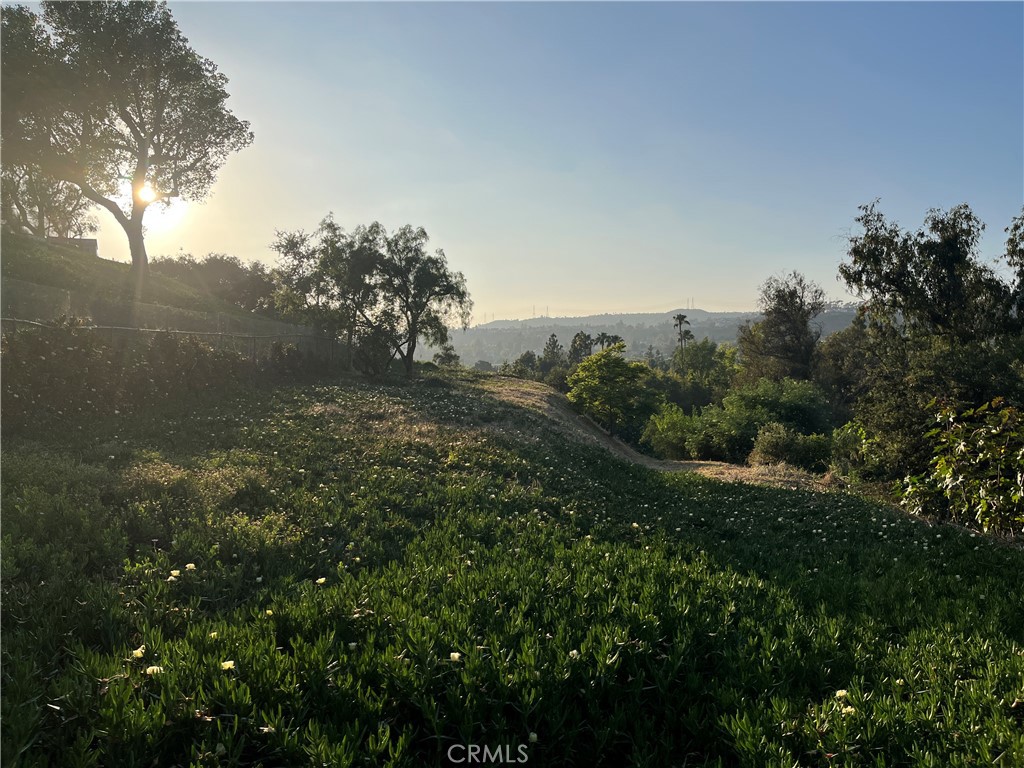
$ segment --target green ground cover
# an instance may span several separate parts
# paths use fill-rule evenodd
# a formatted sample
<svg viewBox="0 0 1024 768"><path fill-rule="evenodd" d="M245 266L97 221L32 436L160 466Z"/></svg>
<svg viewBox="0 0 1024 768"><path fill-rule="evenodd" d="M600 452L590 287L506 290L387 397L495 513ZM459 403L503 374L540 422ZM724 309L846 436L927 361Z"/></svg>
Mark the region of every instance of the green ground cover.
<svg viewBox="0 0 1024 768"><path fill-rule="evenodd" d="M496 398L470 376L375 385L358 382L259 389L221 398L204 398L180 413L169 403L144 413L104 415L85 425L7 439L3 445L2 760L4 765L445 765L452 744L525 746L530 763L544 765L947 766L1024 765L1024 553L974 533L927 525L858 497L753 487L647 470L570 440L539 415Z"/></svg>

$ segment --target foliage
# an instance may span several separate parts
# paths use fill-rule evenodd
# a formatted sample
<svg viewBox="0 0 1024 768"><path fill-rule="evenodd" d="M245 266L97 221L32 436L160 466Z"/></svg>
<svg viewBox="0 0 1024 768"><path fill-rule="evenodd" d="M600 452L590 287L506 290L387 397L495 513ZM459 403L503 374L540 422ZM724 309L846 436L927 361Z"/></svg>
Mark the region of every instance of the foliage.
<svg viewBox="0 0 1024 768"><path fill-rule="evenodd" d="M157 404L136 419L105 414L87 434L39 433L30 441L4 441L2 761L6 765L394 765L443 765L450 744L524 744L531 763L546 765L953 765L1022 763L1024 747L1016 701L1024 683L1024 600L1019 589L1022 552L952 528L926 526L894 511L847 495L780 491L641 469L556 433L551 423L500 398L494 386L522 384L466 374L434 381L251 389L187 408ZM86 536L81 542L36 525L38 511ZM45 552L63 565L44 584Z"/></svg>
<svg viewBox="0 0 1024 768"><path fill-rule="evenodd" d="M202 199L228 156L253 142L247 123L236 118L227 107L226 77L189 46L164 2L44 2L41 21L23 8L5 9L3 60L5 80L12 77L18 96L8 105L6 88L3 140L5 162L34 168L49 178L76 185L87 199L109 211L125 231L131 248L133 267L141 281L148 265L143 236L143 217L149 205L169 202L173 198ZM117 200L119 180L130 180L133 200L126 211Z"/></svg>
<svg viewBox="0 0 1024 768"><path fill-rule="evenodd" d="M53 328L43 327L3 334L2 345L3 367L2 396L4 434L26 434L50 425L64 424L80 431L97 417L138 415L157 402L175 402L185 407L206 392L238 389L251 381L255 375L290 375L307 374L323 370L326 363L302 354L292 346L275 345L267 359L257 360L230 350L216 350L195 336L157 332L151 334L129 331L113 340L104 333L69 320Z"/></svg>
<svg viewBox="0 0 1024 768"><path fill-rule="evenodd" d="M965 204L946 212L933 209L917 233L906 232L884 218L875 203L863 207L857 221L865 231L849 238L849 261L840 267L841 277L865 298L863 327L853 332L851 349L840 354L854 364L839 363L841 388L858 394L851 413L877 442L879 465L890 478L924 473L932 450L924 436L932 423L931 400L942 396L952 407L972 408L999 396L1014 398L1024 397L1024 338L1023 317L1014 310L1014 295L1020 288L1004 281L993 268L979 261L978 244L984 226ZM1011 228L1005 259L1013 266L1015 245Z"/></svg>
<svg viewBox="0 0 1024 768"><path fill-rule="evenodd" d="M567 353L567 360L570 365L577 365L593 353L593 348L596 342L591 335L583 331L579 331L572 338L569 349Z"/></svg>
<svg viewBox="0 0 1024 768"><path fill-rule="evenodd" d="M4 224L15 231L23 231L37 236L82 237L96 230L99 224L92 215L92 204L75 185L46 177L34 167L3 164L2 175L2 203L0 207Z"/></svg>
<svg viewBox="0 0 1024 768"><path fill-rule="evenodd" d="M278 232L273 248L279 253L283 265L277 273L282 285L276 300L282 311L304 319L327 332L347 334L351 365L360 362L364 371L379 372L398 356L407 374L411 375L418 342L422 338L438 348L449 342L448 324L456 319L466 329L472 304L462 273L450 271L443 250L427 253L427 231L407 225L390 234L377 222L346 234L329 214L314 234Z"/></svg>
<svg viewBox="0 0 1024 768"><path fill-rule="evenodd" d="M268 269L259 262L244 263L236 257L223 254L209 254L200 260L190 255L182 255L172 258L157 258L151 264L151 274L166 276L205 294L249 312L272 316L276 314L274 306L274 282Z"/></svg>
<svg viewBox="0 0 1024 768"><path fill-rule="evenodd" d="M731 386L739 369L735 359L737 350L732 345L718 344L706 338L698 342L686 345L676 350L673 355L671 369L681 377L684 381L706 393L704 397L705 402L695 402L695 406L720 402Z"/></svg>
<svg viewBox="0 0 1024 768"><path fill-rule="evenodd" d="M1019 534L1024 533L1024 420L1019 409L998 398L979 407L960 412L948 406L942 408L936 418L940 425L927 434L934 447L934 455L928 475L906 478L903 505L915 514L924 513L963 524L976 524L985 530L994 529Z"/></svg>
<svg viewBox="0 0 1024 768"><path fill-rule="evenodd" d="M440 350L433 356L433 362L440 367L445 368L456 368L460 366L460 358L452 345L449 343L442 346Z"/></svg>
<svg viewBox="0 0 1024 768"><path fill-rule="evenodd" d="M567 379L569 401L610 431L633 437L637 437L658 404L650 391L641 385L650 370L642 363L626 361L622 356L624 345L620 342L585 359Z"/></svg>
<svg viewBox="0 0 1024 768"><path fill-rule="evenodd" d="M779 381L763 379L754 384L735 388L724 398L721 406L708 406L691 416L668 407L649 422L644 433L645 442L655 448L657 453L668 458L685 458L719 460L742 463L752 451L759 428L775 421L805 435L824 433L831 429L830 408L821 390L809 382L786 379Z"/></svg>
<svg viewBox="0 0 1024 768"><path fill-rule="evenodd" d="M743 362L743 376L749 382L765 377L776 379L788 378L805 379L810 378L815 350L820 334L820 329L812 326L812 322L826 307L824 292L820 286L795 271L783 277L770 277L761 287L758 303L764 317L757 323L745 323L740 327L737 342L740 357Z"/></svg>
<svg viewBox="0 0 1024 768"><path fill-rule="evenodd" d="M755 439L753 448L747 460L751 465L786 463L815 472L821 472L828 468L831 456L830 437L821 434L805 435L777 422L771 422L761 426Z"/></svg>

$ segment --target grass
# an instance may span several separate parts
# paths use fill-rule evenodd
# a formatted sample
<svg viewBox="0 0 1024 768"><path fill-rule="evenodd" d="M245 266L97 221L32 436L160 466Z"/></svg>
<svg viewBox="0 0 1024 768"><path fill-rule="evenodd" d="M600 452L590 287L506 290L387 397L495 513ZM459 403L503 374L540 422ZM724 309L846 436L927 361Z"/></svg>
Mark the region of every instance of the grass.
<svg viewBox="0 0 1024 768"><path fill-rule="evenodd" d="M948 766L1024 764L1024 553L975 534L927 525L857 497L721 483L694 475L657 473L570 439L551 421L504 398L496 380L464 376L375 385L357 382L253 391L177 413L169 403L142 417L107 418L79 429L4 441L2 762L6 765L447 765L451 745L523 746L530 762L543 765Z"/></svg>

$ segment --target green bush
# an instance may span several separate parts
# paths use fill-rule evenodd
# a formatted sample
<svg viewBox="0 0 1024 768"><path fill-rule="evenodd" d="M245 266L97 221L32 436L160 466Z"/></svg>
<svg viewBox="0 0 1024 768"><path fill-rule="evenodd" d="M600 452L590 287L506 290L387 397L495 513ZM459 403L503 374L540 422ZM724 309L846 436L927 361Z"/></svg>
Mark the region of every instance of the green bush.
<svg viewBox="0 0 1024 768"><path fill-rule="evenodd" d="M760 427L754 443L754 447L748 458L750 465L786 463L812 471L823 471L828 467L831 454L831 442L829 437L820 434L804 435L780 423L772 422Z"/></svg>
<svg viewBox="0 0 1024 768"><path fill-rule="evenodd" d="M928 514L963 524L978 524L985 530L993 529L1017 533L1024 533L1024 419L1019 409L998 398L977 408L960 412L950 407L943 408L936 418L940 425L925 435L933 442L934 452L930 471L927 475L907 477L902 504L915 514Z"/></svg>
<svg viewBox="0 0 1024 768"><path fill-rule="evenodd" d="M763 379L752 385L738 388L725 397L721 406L707 406L694 416L685 416L680 409L665 408L649 421L643 439L664 457L727 461L737 463L745 461L752 450L759 428L775 421L802 435L819 434L830 430L831 410L821 390L810 382L789 380L775 381Z"/></svg>

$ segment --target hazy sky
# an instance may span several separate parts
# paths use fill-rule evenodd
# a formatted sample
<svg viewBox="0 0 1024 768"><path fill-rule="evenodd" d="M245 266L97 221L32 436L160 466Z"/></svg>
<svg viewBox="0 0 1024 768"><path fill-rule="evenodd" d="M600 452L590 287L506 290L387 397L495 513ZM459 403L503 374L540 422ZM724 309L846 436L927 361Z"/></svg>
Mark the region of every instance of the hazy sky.
<svg viewBox="0 0 1024 768"><path fill-rule="evenodd" d="M407 223L425 227L454 269L464 272L475 303L474 320L675 309L694 296L697 307L711 310L752 309L758 286L768 275L799 269L836 297L846 297L835 276L858 206L880 196L882 211L908 228L919 227L927 210L968 202L988 227L981 249L988 258L1001 253L1005 228L1024 202L1024 4L1018 3L414 3L235 3L170 3L175 17L194 48L227 74L234 114L251 122L256 142L227 162L208 201L179 210L175 228L150 210L149 255L221 252L272 263L274 230L313 229L330 210L346 229L378 220L390 228ZM117 225L103 218L101 255L127 260L127 245Z"/></svg>

